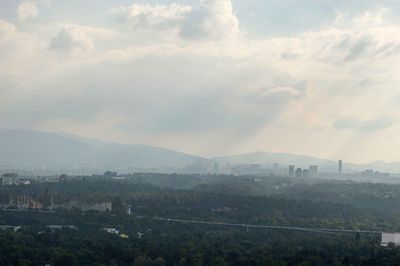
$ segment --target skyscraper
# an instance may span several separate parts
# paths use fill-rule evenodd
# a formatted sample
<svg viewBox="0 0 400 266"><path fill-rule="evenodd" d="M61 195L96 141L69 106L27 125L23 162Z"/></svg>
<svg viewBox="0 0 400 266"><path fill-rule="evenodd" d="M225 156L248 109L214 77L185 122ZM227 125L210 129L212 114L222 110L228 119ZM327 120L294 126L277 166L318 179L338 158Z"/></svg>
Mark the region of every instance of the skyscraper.
<svg viewBox="0 0 400 266"><path fill-rule="evenodd" d="M339 160L338 163L338 173L341 174L342 174L342 160Z"/></svg>
<svg viewBox="0 0 400 266"><path fill-rule="evenodd" d="M302 177L305 178L311 177L310 176L310 171L308 169L304 169L302 173Z"/></svg>
<svg viewBox="0 0 400 266"><path fill-rule="evenodd" d="M318 166L316 165L310 165L309 168L309 173L310 177L316 177L318 174Z"/></svg>
<svg viewBox="0 0 400 266"><path fill-rule="evenodd" d="M297 168L295 172L295 177L297 178L301 178L303 174L303 172L301 168Z"/></svg>
<svg viewBox="0 0 400 266"><path fill-rule="evenodd" d="M295 165L289 165L289 177L294 177L295 175Z"/></svg>

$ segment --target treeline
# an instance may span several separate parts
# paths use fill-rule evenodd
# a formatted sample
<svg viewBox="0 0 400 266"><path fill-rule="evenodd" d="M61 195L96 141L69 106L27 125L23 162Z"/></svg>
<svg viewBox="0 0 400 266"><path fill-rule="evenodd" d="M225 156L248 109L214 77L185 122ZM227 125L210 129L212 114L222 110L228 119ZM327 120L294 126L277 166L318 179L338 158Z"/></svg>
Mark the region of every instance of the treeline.
<svg viewBox="0 0 400 266"><path fill-rule="evenodd" d="M400 249L394 246L380 247L380 235L346 234L327 234L278 230L267 230L223 227L212 225L191 225L179 224L153 219L159 217L245 224L296 226L311 228L322 228L385 231L390 232L400 231L400 213L394 205L397 201L398 187L376 184L345 182L296 182L290 179L252 177L163 175L153 174L139 174L130 176L126 180L114 180L101 176L85 177L53 183L34 183L28 186L0 186L0 196L23 194L41 198L46 192L59 200L101 200L108 199L130 208L132 215L128 215L124 208L117 211L103 213L59 210L49 213L36 211L22 212L11 210L0 211L0 224L24 226L19 232L0 231L0 265L220 265L396 265L400 259ZM49 230L48 225L75 225L80 230ZM130 237L126 239L103 231L105 227L113 227ZM175 178L182 184L167 186L168 180ZM385 207L390 198L394 204ZM258 192L252 191L255 186Z"/></svg>
<svg viewBox="0 0 400 266"><path fill-rule="evenodd" d="M129 240L98 230L63 230L55 232L37 232L25 229L18 232L8 231L0 232L0 265L66 265L70 266L79 265L237 265L363 265L396 265L400 258L400 250L394 246L380 247L376 238L367 236L347 235L331 235L287 232L282 231L227 229L209 226L176 225L163 222L146 222L141 229L142 234L140 238L132 232ZM137 224L145 222L138 220Z"/></svg>
<svg viewBox="0 0 400 266"><path fill-rule="evenodd" d="M395 189L385 185L338 182L329 185L325 183L309 184L288 183L287 179L280 180L273 178L262 181L266 183L270 182L273 189L278 192L259 196L246 193L237 193L233 190L227 190L225 186L216 184L212 190L203 189L185 190L178 190L154 185L144 180L147 174L143 174L128 180L113 180L102 177L89 177L54 183L37 183L27 186L6 186L0 187L0 198L10 195L24 194L39 198L43 198L46 191L53 197L55 203L70 200L75 200L96 202L109 201L114 202L121 201L130 207L134 215L197 219L255 224L289 225L351 229L400 231L400 213L395 207L387 209L397 201L395 197L391 198L391 205L387 204L388 198L378 196ZM216 178L224 179L229 186L243 187L242 182L255 182L249 177L240 178L223 176ZM151 174L153 180L173 177L176 175L163 175ZM371 206L364 206L371 201ZM193 176L198 179L206 177ZM210 180L215 177L209 175ZM277 187L284 187L278 191ZM364 200L364 205L360 206Z"/></svg>

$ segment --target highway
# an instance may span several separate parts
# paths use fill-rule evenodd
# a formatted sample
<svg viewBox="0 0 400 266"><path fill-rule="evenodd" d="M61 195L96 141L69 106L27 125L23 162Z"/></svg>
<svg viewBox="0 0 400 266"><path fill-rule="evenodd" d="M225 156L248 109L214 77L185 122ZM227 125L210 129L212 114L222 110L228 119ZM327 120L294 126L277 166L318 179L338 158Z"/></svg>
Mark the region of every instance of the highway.
<svg viewBox="0 0 400 266"><path fill-rule="evenodd" d="M156 217L155 220L170 222L177 223L191 224L208 225L223 226L230 227L251 228L264 229L287 230L301 231L317 233L329 233L333 234L338 233L351 233L372 234L382 234L382 231L354 230L338 229L316 228L312 228L296 227L286 226L264 225L240 224L229 223L215 222L204 221L192 220L172 219L170 218Z"/></svg>

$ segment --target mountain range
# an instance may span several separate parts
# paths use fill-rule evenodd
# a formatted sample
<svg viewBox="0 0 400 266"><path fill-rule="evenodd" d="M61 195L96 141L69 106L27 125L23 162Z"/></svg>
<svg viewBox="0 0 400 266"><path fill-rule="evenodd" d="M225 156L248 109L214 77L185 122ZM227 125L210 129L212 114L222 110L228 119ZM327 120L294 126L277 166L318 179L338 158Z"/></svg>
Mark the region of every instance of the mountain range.
<svg viewBox="0 0 400 266"><path fill-rule="evenodd" d="M51 133L29 130L0 130L0 168L13 169L36 170L40 169L45 170L50 170L79 171L94 172L106 170L112 170L147 169L156 168L160 169L179 168L202 158L171 150L144 145L130 145L114 143L82 138L66 134Z"/></svg>
<svg viewBox="0 0 400 266"><path fill-rule="evenodd" d="M269 165L273 163L277 163L284 167L290 164L305 168L309 165L318 165L322 171L337 171L337 161L322 159L306 155L300 155L284 153L275 153L259 152L210 158L205 158L176 151L147 145L140 145L122 144L89 139L62 133L53 133L30 130L0 129L0 169L16 169L29 171L38 170L97 173L107 170L126 171L153 171L173 172L180 169L189 169L188 166L201 163L215 163L235 165L244 164L254 164ZM344 168L350 171L358 171L366 169L372 169L389 172L400 173L400 163L389 163L378 161L367 164L344 164Z"/></svg>

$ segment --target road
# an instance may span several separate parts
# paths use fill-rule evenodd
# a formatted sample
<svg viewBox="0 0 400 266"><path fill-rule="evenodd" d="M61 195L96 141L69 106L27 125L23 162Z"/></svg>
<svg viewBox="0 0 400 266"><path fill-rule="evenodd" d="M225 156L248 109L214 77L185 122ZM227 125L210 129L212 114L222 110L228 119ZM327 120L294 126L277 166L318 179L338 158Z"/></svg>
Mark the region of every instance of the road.
<svg viewBox="0 0 400 266"><path fill-rule="evenodd" d="M354 230L337 229L317 228L310 228L296 227L286 226L264 225L240 224L229 223L215 222L204 221L190 220L175 219L159 217L156 217L155 220L171 222L175 223L196 224L209 225L224 226L231 227L252 228L265 229L288 230L303 231L307 232L322 233L351 233L374 234L382 234L382 231Z"/></svg>

